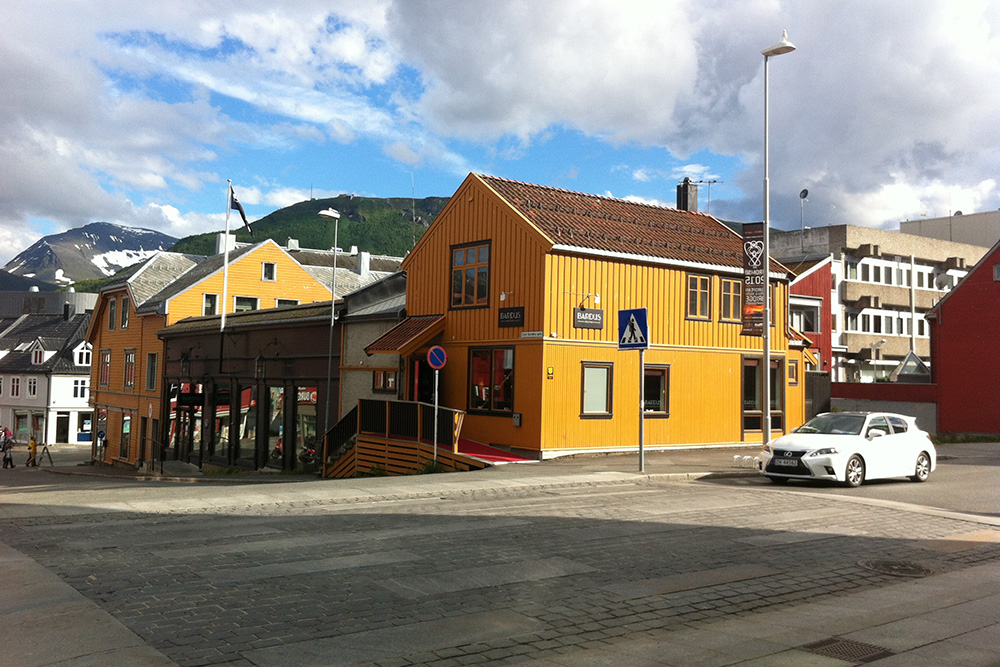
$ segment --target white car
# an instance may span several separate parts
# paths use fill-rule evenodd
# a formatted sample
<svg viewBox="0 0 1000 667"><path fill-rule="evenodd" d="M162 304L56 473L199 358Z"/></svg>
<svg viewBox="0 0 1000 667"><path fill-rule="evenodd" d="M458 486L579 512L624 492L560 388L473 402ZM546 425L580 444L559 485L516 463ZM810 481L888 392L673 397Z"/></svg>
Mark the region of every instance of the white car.
<svg viewBox="0 0 1000 667"><path fill-rule="evenodd" d="M917 482L924 482L936 466L936 451L928 433L918 428L913 417L890 413L838 412L817 415L791 433L773 440L765 446L761 456L760 470L771 482L784 483L791 479L840 481L852 487L860 486L865 480L906 476Z"/></svg>

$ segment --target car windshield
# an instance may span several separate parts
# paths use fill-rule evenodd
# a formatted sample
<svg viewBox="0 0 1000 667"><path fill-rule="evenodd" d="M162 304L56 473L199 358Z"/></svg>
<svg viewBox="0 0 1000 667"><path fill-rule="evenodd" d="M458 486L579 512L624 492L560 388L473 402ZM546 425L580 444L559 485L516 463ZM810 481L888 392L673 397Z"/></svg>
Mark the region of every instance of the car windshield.
<svg viewBox="0 0 1000 667"><path fill-rule="evenodd" d="M822 414L811 419L796 430L797 433L813 433L847 435L857 435L861 433L865 420L864 415L840 414Z"/></svg>

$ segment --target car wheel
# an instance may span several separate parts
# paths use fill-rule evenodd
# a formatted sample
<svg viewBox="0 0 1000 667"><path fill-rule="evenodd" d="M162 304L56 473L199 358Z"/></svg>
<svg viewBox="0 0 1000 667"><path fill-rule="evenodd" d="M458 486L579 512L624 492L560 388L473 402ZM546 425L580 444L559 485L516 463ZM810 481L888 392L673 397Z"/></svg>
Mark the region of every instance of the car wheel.
<svg viewBox="0 0 1000 667"><path fill-rule="evenodd" d="M848 460L845 475L845 483L850 487L860 487L865 478L865 465L863 460L859 456L855 455Z"/></svg>
<svg viewBox="0 0 1000 667"><path fill-rule="evenodd" d="M913 482L923 482L928 479L930 471L930 458L926 452L921 452L916 459L915 472L910 478Z"/></svg>
<svg viewBox="0 0 1000 667"><path fill-rule="evenodd" d="M769 481L775 484L780 485L786 484L789 480L788 478L772 476L768 475L767 477Z"/></svg>

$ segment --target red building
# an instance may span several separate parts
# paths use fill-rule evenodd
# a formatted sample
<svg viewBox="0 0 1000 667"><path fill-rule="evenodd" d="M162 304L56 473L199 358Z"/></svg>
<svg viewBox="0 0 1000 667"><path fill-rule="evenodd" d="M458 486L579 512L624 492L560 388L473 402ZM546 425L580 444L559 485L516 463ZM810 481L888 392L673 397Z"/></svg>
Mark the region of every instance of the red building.
<svg viewBox="0 0 1000 667"><path fill-rule="evenodd" d="M832 256L825 255L819 257L781 261L796 275L789 287L789 324L808 338L810 342L809 352L815 357L815 362L807 356L807 370L830 371L830 363L833 358L832 343L833 318L831 305L833 294L834 278L832 270Z"/></svg>
<svg viewBox="0 0 1000 667"><path fill-rule="evenodd" d="M999 434L1000 427L1000 358L992 352L1000 326L1000 242L992 247L955 288L945 295L925 316L930 323L931 369L937 388L938 432L981 434Z"/></svg>

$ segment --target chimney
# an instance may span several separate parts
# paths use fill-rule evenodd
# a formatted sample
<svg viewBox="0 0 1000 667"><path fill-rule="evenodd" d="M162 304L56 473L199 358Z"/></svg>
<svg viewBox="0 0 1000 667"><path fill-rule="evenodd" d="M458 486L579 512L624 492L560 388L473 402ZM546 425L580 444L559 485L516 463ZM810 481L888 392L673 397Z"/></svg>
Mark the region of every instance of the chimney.
<svg viewBox="0 0 1000 667"><path fill-rule="evenodd" d="M223 254L226 250L227 240L227 236L224 232L217 234L216 254ZM236 238L234 234L228 234L228 241L229 251L234 251L235 247Z"/></svg>
<svg viewBox="0 0 1000 667"><path fill-rule="evenodd" d="M296 251L300 249L299 240L292 238L288 238L286 246L288 251Z"/></svg>
<svg viewBox="0 0 1000 667"><path fill-rule="evenodd" d="M358 253L358 247L353 245L352 244L349 254L353 255L357 255Z"/></svg>
<svg viewBox="0 0 1000 667"><path fill-rule="evenodd" d="M74 308L72 304L68 302L63 304L63 313L64 321L68 321L73 314Z"/></svg>
<svg viewBox="0 0 1000 667"><path fill-rule="evenodd" d="M690 177L685 177L681 183L677 187L677 204L676 208L679 210L698 212L698 196L697 194L698 188L697 184L691 181Z"/></svg>
<svg viewBox="0 0 1000 667"><path fill-rule="evenodd" d="M370 252L366 251L363 251L358 254L358 274L363 278L367 278L370 272Z"/></svg>

